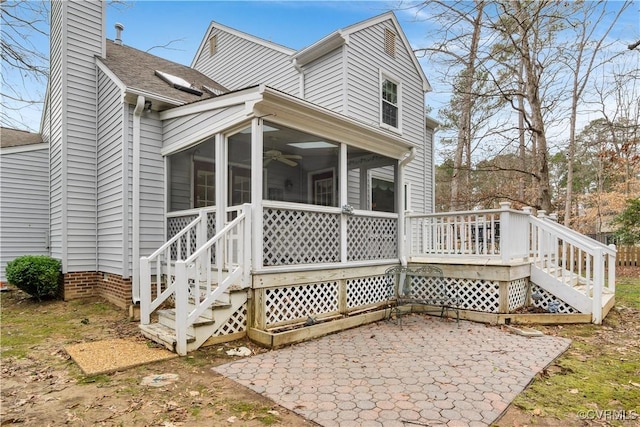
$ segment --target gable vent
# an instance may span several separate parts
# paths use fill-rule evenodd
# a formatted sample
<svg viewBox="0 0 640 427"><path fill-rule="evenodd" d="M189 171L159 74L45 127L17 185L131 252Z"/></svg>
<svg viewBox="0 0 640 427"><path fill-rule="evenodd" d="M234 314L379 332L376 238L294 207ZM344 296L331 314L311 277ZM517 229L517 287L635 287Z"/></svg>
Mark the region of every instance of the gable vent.
<svg viewBox="0 0 640 427"><path fill-rule="evenodd" d="M209 38L209 52L210 56L213 56L217 51L217 39L216 35L214 35Z"/></svg>
<svg viewBox="0 0 640 427"><path fill-rule="evenodd" d="M385 27L384 34L384 49L387 54L393 57L395 57L395 44L396 34L392 31L386 28Z"/></svg>

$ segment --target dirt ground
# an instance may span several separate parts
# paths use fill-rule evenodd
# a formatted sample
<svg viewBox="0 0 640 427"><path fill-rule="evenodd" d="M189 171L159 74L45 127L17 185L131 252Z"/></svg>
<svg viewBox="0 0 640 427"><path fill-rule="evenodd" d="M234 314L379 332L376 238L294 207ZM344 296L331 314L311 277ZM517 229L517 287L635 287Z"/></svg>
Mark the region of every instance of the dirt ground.
<svg viewBox="0 0 640 427"><path fill-rule="evenodd" d="M84 426L261 426L269 425L298 426L317 425L279 406L267 399L213 372L210 368L230 361L233 357L226 354L227 349L246 346L256 353L266 351L245 340L201 349L188 356L150 364L115 373L86 377L63 349L65 345L87 341L127 337L142 340L135 322L129 322L122 311L102 301L66 302L58 301L36 302L20 291L14 289L1 294L2 314L2 340L0 425L49 426L65 425ZM512 404L499 422L498 426L567 426L567 422L537 411L526 411ZM165 373L178 374L176 383L162 387L150 387L141 384L143 377ZM640 331L640 310L633 310L628 318L624 319L626 330ZM611 313L614 323L619 324L622 316L628 316L618 310ZM547 327L545 333L561 333L557 327ZM577 425L605 425L585 421ZM607 334L625 333L609 328ZM608 336L608 340L616 342L616 337ZM640 338L637 334L631 340Z"/></svg>

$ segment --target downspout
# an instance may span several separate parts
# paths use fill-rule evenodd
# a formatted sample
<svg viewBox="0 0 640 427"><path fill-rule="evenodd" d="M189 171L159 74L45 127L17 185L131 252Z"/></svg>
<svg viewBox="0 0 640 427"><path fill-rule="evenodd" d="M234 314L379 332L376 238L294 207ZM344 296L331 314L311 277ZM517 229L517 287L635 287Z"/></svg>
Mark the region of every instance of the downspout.
<svg viewBox="0 0 640 427"><path fill-rule="evenodd" d="M133 238L132 259L133 274L132 277L132 300L134 304L140 303L140 280L139 276L140 268L140 236L139 234L140 226L140 153L141 115L144 109L145 101L145 97L139 94L133 114L133 174L132 215L133 220L132 227Z"/></svg>
<svg viewBox="0 0 640 427"><path fill-rule="evenodd" d="M398 216L398 253L400 262L402 266L407 266L407 247L411 243L405 240L405 202L404 179L404 170L406 165L415 158L416 154L415 148L411 148L411 150L406 153L404 158L399 161L398 166L398 188L397 192L398 196L397 206Z"/></svg>
<svg viewBox="0 0 640 427"><path fill-rule="evenodd" d="M303 68L298 64L297 59L294 58L292 62L293 64L294 69L299 73L299 96L301 99L305 99L305 72Z"/></svg>

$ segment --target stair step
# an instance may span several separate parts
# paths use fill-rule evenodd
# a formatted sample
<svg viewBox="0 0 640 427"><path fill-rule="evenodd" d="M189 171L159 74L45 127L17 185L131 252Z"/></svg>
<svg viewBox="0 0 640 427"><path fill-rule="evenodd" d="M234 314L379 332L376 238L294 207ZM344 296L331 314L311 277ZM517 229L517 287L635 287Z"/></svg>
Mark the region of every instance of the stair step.
<svg viewBox="0 0 640 427"><path fill-rule="evenodd" d="M215 323L215 322L212 318L208 318L204 316L199 316L193 324L193 327L203 326L207 325L211 325ZM175 322L175 309L170 309L158 310L158 317L164 317L171 320L173 322Z"/></svg>
<svg viewBox="0 0 640 427"><path fill-rule="evenodd" d="M139 325L140 330L145 337L155 342L164 346L171 351L175 351L176 342L177 342L174 329L158 323L155 323L147 325ZM192 344L197 339L191 335L187 335L187 342Z"/></svg>

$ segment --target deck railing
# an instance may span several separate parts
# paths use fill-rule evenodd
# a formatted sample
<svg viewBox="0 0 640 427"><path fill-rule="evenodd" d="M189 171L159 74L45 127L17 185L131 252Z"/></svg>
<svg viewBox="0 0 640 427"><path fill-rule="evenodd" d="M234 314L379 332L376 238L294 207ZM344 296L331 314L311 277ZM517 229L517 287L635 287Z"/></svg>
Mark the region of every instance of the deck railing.
<svg viewBox="0 0 640 427"><path fill-rule="evenodd" d="M616 248L612 245L608 246L561 225L541 211L538 217L532 216L532 208L525 208L521 211L512 210L509 203L501 203L500 209L413 215L407 215L407 241L410 258L446 258L450 261L470 259L494 260L504 264L516 261L530 261L532 265L532 276L542 280L548 277L561 287L572 287L571 292L563 292L570 299L572 292L578 292L589 298L582 303L577 298L575 304L580 305L580 311L592 313L594 323L601 323L603 290L608 289L611 293L615 293Z"/></svg>
<svg viewBox="0 0 640 427"><path fill-rule="evenodd" d="M150 324L151 313L173 297L176 313L176 325L177 353L186 355L186 330L214 301L222 296L231 284L238 283L245 287L250 285L251 260L250 251L251 247L250 204L228 209L228 214L236 218L209 239L211 209L201 209L195 218L151 255L140 259L141 300L140 305L141 324ZM189 297L193 308L189 311Z"/></svg>
<svg viewBox="0 0 640 427"><path fill-rule="evenodd" d="M407 214L407 240L409 247L409 255L415 257L425 257L493 259L508 263L514 260L522 260L528 258L528 222L529 212L512 210L509 203L503 203L499 209L429 214Z"/></svg>
<svg viewBox="0 0 640 427"><path fill-rule="evenodd" d="M542 211L538 217L531 216L529 220L531 225L530 252L532 267L541 271L565 285L570 286L591 299L592 305L591 310L594 323L601 323L603 291L607 288L613 295L615 291L615 280L616 250L614 245L607 246L595 240L574 231L556 222L552 218L545 216Z"/></svg>

